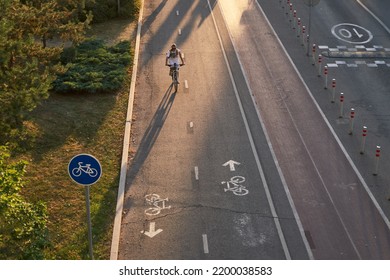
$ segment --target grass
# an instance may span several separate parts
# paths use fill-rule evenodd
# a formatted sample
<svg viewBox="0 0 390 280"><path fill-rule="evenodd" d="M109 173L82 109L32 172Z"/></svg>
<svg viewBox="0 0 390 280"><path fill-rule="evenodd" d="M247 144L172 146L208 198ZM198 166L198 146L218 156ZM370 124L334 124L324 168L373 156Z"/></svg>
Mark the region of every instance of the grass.
<svg viewBox="0 0 390 280"><path fill-rule="evenodd" d="M107 94L97 93L89 95L75 94L53 94L40 106L34 111L31 119L27 124L30 134L34 136L34 141L28 145L23 153L18 155L18 159L26 159L29 163L26 176L26 187L23 194L32 201L42 200L47 204L49 217L48 227L49 231L50 245L45 252L45 259L88 259L88 242L85 199L84 187L76 184L70 178L67 171L67 166L71 158L80 153L89 153L98 158L102 166L102 178L90 188L91 210L94 250L94 259L109 259L113 222L115 211L117 191L119 180L120 164L130 77L130 72L123 88L117 92ZM98 31L111 41L122 36L119 31L111 36ZM126 32L130 23L122 20L120 24ZM112 23L99 24L98 28L110 30L107 26Z"/></svg>

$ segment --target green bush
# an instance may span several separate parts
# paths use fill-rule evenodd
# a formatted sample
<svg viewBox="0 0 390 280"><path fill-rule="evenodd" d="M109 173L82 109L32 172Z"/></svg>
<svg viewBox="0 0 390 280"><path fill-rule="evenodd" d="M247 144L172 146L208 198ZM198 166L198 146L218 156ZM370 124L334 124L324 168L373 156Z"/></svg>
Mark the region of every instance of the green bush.
<svg viewBox="0 0 390 280"><path fill-rule="evenodd" d="M34 204L26 201L20 194L21 190L24 186L23 178L25 171L25 167L27 163L23 161L12 163L9 161L10 155L6 147L0 145L0 259L41 259L44 257L43 250L49 244L47 232L47 216L46 205L40 202Z"/></svg>
<svg viewBox="0 0 390 280"><path fill-rule="evenodd" d="M102 40L88 40L79 45L75 50L70 51L64 55L62 61L71 63L68 64L69 69L63 74L59 75L53 84L54 91L64 93L76 92L83 93L111 92L120 89L127 75L127 69L130 62L130 43L127 41L123 41L112 47L105 46ZM75 56L72 58L72 53Z"/></svg>

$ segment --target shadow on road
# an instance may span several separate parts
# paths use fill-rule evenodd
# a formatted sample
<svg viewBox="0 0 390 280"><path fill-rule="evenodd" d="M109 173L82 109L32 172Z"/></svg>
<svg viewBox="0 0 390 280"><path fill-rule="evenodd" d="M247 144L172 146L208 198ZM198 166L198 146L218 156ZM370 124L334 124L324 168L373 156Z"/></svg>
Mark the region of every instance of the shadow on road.
<svg viewBox="0 0 390 280"><path fill-rule="evenodd" d="M133 181L147 158L159 135L167 118L172 107L177 93L173 89L173 84L171 84L166 91L161 102L158 107L142 139L136 154L131 164L128 174L126 185L131 186Z"/></svg>

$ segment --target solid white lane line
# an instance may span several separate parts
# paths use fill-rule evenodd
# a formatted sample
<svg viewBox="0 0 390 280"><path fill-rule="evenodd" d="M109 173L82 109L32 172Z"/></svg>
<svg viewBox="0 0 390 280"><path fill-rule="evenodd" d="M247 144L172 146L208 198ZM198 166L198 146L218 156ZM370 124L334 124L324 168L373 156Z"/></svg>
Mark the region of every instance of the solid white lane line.
<svg viewBox="0 0 390 280"><path fill-rule="evenodd" d="M357 0L358 4L360 4L370 15L374 17L375 21L376 19L380 25L390 34L390 28L387 27L385 23L381 20L366 6L359 0Z"/></svg>
<svg viewBox="0 0 390 280"><path fill-rule="evenodd" d="M210 2L207 0L209 8L220 44L220 45L229 74L238 104L242 117L247 133L250 144L257 166L264 188L270 208L277 230L284 252L286 259L290 260L291 258L288 248L275 208L268 186L263 169L261 165L259 157L257 153L252 134L250 130L249 126L243 107L233 75L227 57L218 28Z"/></svg>
<svg viewBox="0 0 390 280"><path fill-rule="evenodd" d="M203 234L202 237L203 241L203 245L204 253L207 254L209 253L208 243L207 234Z"/></svg>

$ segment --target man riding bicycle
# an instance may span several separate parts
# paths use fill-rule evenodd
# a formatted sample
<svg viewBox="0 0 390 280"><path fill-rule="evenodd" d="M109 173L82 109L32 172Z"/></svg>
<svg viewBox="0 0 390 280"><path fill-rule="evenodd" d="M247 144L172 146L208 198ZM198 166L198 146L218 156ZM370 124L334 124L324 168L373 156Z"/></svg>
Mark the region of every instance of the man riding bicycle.
<svg viewBox="0 0 390 280"><path fill-rule="evenodd" d="M172 72L176 65L177 70L179 70L179 66L184 66L185 64L181 51L177 47L175 43L174 42L171 46L170 50L166 53L166 60L165 65L170 67L170 70L169 75L172 76ZM179 57L181 62L180 64L179 62ZM177 74L178 75L178 71ZM177 77L178 80L178 76Z"/></svg>

